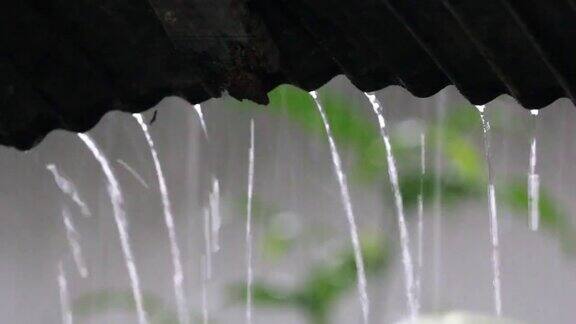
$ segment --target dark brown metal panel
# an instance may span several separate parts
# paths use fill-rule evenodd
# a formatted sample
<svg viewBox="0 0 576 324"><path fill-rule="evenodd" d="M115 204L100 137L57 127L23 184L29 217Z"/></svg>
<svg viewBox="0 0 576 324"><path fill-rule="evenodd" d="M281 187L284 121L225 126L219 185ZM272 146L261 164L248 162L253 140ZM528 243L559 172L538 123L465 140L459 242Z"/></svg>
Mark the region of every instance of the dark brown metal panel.
<svg viewBox="0 0 576 324"><path fill-rule="evenodd" d="M528 108L535 108L547 105L559 97L566 95L551 72L543 63L540 57L517 23L500 1L450 0L444 0L446 5L460 22L462 28L466 30L469 37L478 49L482 51L486 60L505 82L513 95L522 105Z"/></svg>
<svg viewBox="0 0 576 324"><path fill-rule="evenodd" d="M575 12L568 1L553 1L545 2L537 0L501 0L508 11L520 27L525 36L546 66L557 80L558 84L573 102L576 98L576 61L566 56L565 53L574 53L576 49L576 19Z"/></svg>
<svg viewBox="0 0 576 324"><path fill-rule="evenodd" d="M282 83L290 83L311 91L337 75L344 74L362 91L371 91L391 85L401 85L417 96L430 96L448 84L454 84L473 103L482 104L503 93L511 94L526 108L540 108L561 97L575 98L576 85L576 0L275 0L20 0L0 2L0 104L0 144L26 149L32 147L50 131L59 128L83 132L93 126L106 111L117 109L134 112L148 109L164 96L177 94L195 103L219 96L225 91L239 99L250 99L263 104L267 103L267 92Z"/></svg>
<svg viewBox="0 0 576 324"><path fill-rule="evenodd" d="M283 82L293 84L308 90L315 89L325 83L336 75L341 73L337 63L331 58L324 48L320 46L314 37L300 23L296 23L299 18L275 1L256 0L251 2L248 7L252 15L259 16L278 50L279 72L283 77ZM386 79L384 72L381 79ZM319 65L318 62L325 62Z"/></svg>
<svg viewBox="0 0 576 324"><path fill-rule="evenodd" d="M372 79L368 79L362 84L356 84L361 88L383 88L374 81L379 78L377 74L378 69L373 67L384 64L398 79L400 84L416 96L425 97L432 95L450 83L449 79L441 69L437 66L432 58L420 47L418 42L397 17L391 12L383 1L379 0L355 1L347 2L347 6L337 6L338 0L333 0L334 7L341 7L340 11L347 20L346 29L350 36L359 40L360 49L369 53L374 53L372 59L374 63L366 66L368 71L365 75L373 75ZM363 17L362 23L358 23L354 17Z"/></svg>
<svg viewBox="0 0 576 324"><path fill-rule="evenodd" d="M2 89L0 95L0 130L0 144L21 147L29 146L30 134L29 128L33 128L40 132L48 132L58 127L62 122L49 104L38 92L31 88L29 84L12 63L11 59L4 57L0 57L0 89Z"/></svg>
<svg viewBox="0 0 576 324"><path fill-rule="evenodd" d="M0 36L2 40L3 57L10 62L22 81L40 97L44 99L51 113L57 114L62 127L69 129L79 129L91 126L107 111L112 107L107 106L114 100L112 87L107 81L103 73L75 44L68 41L67 36L58 29L52 20L43 15L26 2L19 2L4 9L3 13L11 16L10 20L0 20ZM37 113L29 116L30 122L35 123L35 119L40 118L48 112L38 109ZM19 107L25 111L34 112L30 107ZM16 101L21 104L26 101Z"/></svg>
<svg viewBox="0 0 576 324"><path fill-rule="evenodd" d="M457 21L441 2L436 0L389 0L388 3L403 20L406 25L419 40L422 46L441 68L451 81L460 91L465 96L473 103L482 103L500 94L509 92L505 84L491 68L472 43Z"/></svg>

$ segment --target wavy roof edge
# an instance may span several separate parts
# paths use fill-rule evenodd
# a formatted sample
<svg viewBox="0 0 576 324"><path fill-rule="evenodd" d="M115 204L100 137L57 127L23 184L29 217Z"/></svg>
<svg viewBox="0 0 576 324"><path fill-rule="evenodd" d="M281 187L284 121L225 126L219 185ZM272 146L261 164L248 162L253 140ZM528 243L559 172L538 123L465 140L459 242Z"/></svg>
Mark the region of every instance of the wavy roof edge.
<svg viewBox="0 0 576 324"><path fill-rule="evenodd" d="M93 127L108 110L136 112L148 109L166 96L177 95L195 104L219 96L225 91L237 99L248 99L265 104L268 92L280 84L288 83L309 90L316 89L337 75L345 74L355 86L364 91L378 90L391 85L400 85L417 97L427 97L452 84L474 104L484 104L503 94L509 94L527 109L540 109L560 98L576 99L576 0L543 1L539 0L365 0L361 1L301 0L221 0L217 3L200 0L104 0L48 1L3 1L0 7L0 144L25 149L33 147L48 133L55 129L83 132Z"/></svg>

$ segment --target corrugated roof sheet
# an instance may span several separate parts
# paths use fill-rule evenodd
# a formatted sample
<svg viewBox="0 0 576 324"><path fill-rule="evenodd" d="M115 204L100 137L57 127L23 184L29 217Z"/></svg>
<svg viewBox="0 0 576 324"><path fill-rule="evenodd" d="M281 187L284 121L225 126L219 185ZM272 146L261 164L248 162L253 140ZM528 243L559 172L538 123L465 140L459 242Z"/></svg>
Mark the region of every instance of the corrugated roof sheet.
<svg viewBox="0 0 576 324"><path fill-rule="evenodd" d="M93 126L107 110L117 109L134 112L145 110L167 95L179 95L194 103L218 96L225 90L235 97L266 103L266 93L280 83L290 83L309 90L320 86L336 75L344 74L360 89L366 91L380 89L390 85L401 85L418 97L429 96L452 83L474 104L482 104L504 93L514 96L526 109L540 108L563 96L574 101L576 81L576 3L572 0L222 0L216 1L194 0L19 0L0 3L0 143L24 149L32 146L56 127L83 132Z"/></svg>

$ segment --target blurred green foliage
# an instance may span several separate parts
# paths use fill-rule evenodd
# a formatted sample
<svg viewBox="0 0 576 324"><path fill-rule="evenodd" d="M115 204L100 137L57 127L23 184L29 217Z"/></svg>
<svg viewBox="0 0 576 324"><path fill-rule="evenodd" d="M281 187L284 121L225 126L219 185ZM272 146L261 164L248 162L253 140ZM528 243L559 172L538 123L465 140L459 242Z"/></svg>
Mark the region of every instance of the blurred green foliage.
<svg viewBox="0 0 576 324"><path fill-rule="evenodd" d="M267 307L290 307L301 311L311 324L325 324L330 323L330 316L337 301L356 286L357 280L355 261L353 253L349 248L343 253L334 256L329 264L318 264L308 271L301 283L295 288L287 288L279 287L272 283L256 282L253 287L253 298L256 306ZM361 244L366 273L368 277L384 273L390 263L390 250L388 244L379 236L363 236ZM245 284L234 287L232 293L237 302L245 301L246 291Z"/></svg>
<svg viewBox="0 0 576 324"><path fill-rule="evenodd" d="M421 193L425 202L431 202L438 189L442 196L442 207L446 208L470 199L486 199L486 169L483 153L477 142L481 135L479 115L472 105L464 105L448 115L441 125L430 124L425 131L429 153L440 149L446 164L441 174L436 174L429 168L424 176L420 175L419 163L406 162L420 157L419 147L408 144L412 141L399 138L392 123L391 139L396 161L402 161L399 172L402 195L406 208L414 208ZM276 287L272 284L258 283L254 286L254 298L256 305L271 307L295 307L308 315L311 324L327 324L336 300L353 287L355 282L355 268L352 255L348 254L339 266L321 265L310 273L302 285L294 290L287 290ZM353 171L354 178L365 185L387 178L385 150L375 119L360 112L362 108L334 93L322 90L320 97L338 145L355 152L356 159ZM281 114L303 127L306 131L321 136L325 136L324 126L311 98L307 92L291 86L280 86L270 93L270 111ZM545 188L541 188L540 199L541 226L550 233L558 235L565 248L572 251L576 245L574 241L576 234L567 217ZM528 197L525 181L514 181L510 183L497 183L498 202L513 211L515 215L528 218ZM390 252L371 250L380 244L362 248L369 273L385 272L389 261ZM491 120L493 130L501 124L501 117L496 114ZM272 240L267 243L277 249L278 242ZM436 148L430 143L441 143L442 148ZM236 297L244 298L245 290ZM392 194L385 197L390 201Z"/></svg>

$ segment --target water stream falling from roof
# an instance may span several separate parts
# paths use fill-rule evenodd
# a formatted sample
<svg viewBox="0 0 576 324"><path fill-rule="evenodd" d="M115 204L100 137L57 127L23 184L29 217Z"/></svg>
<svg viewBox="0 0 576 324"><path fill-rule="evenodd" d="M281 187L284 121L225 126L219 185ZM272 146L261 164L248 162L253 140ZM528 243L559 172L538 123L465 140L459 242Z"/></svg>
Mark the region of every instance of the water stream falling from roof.
<svg viewBox="0 0 576 324"><path fill-rule="evenodd" d="M415 279L416 291L417 305L421 304L421 289L423 270L423 246L424 224L424 179L426 175L426 136L423 132L420 137L420 176L420 184L419 193L417 199L417 251Z"/></svg>
<svg viewBox="0 0 576 324"><path fill-rule="evenodd" d="M201 274L202 272L201 280L201 284L202 314L202 318L203 324L209 324L209 319L210 313L209 315L208 294L208 285L209 277L208 279L206 256L201 256Z"/></svg>
<svg viewBox="0 0 576 324"><path fill-rule="evenodd" d="M211 227L211 223L210 208L204 208L203 210L204 234L205 253L204 258L205 264L205 268L204 268L206 279L211 279L212 273L212 248Z"/></svg>
<svg viewBox="0 0 576 324"><path fill-rule="evenodd" d="M193 107L195 111L199 118L203 133L207 140L208 138L208 134L206 125L203 113L202 108L200 104L194 104Z"/></svg>
<svg viewBox="0 0 576 324"><path fill-rule="evenodd" d="M100 165L107 179L107 190L112 204L114 219L119 233L121 246L129 276L139 324L147 324L148 322L146 311L144 307L140 281L133 252L130 243L130 238L128 230L128 224L124 208L124 198L119 183L106 157L101 151L93 139L88 134L80 133L77 135L86 145Z"/></svg>
<svg viewBox="0 0 576 324"><path fill-rule="evenodd" d="M394 195L394 199L397 215L399 229L402 259L404 274L406 295L409 313L411 319L415 319L418 315L419 309L418 301L415 294L416 290L414 275L415 274L412 256L410 250L410 240L404 213L403 199L401 194L396 163L393 153L383 113L383 108L380 102L374 93L365 93L371 104L374 112L377 116L381 135L384 142L388 166L388 173Z"/></svg>
<svg viewBox="0 0 576 324"><path fill-rule="evenodd" d="M437 94L435 101L435 122L438 126L435 131L434 146L434 174L433 205L432 220L433 224L432 228L433 260L433 295L432 302L434 310L439 311L441 308L441 297L443 282L442 242L443 238L442 230L443 218L443 199L442 192L443 180L444 128L446 116L447 100L447 94L445 90Z"/></svg>
<svg viewBox="0 0 576 324"><path fill-rule="evenodd" d="M221 216L220 211L220 189L219 180L213 176L212 183L212 189L209 196L210 216L211 225L212 251L217 253L220 249L220 231L222 224Z"/></svg>
<svg viewBox="0 0 576 324"><path fill-rule="evenodd" d="M485 116L485 105L477 105L476 107L479 112L482 124L484 148L488 174L488 181L487 192L489 204L489 212L490 230L492 249L493 292L493 301L496 315L500 316L502 312L501 289L500 266L499 236L497 208L492 157L490 141L490 125Z"/></svg>
<svg viewBox="0 0 576 324"><path fill-rule="evenodd" d="M75 227L69 210L67 206L63 204L62 209L62 216L68 242L75 264L78 271L81 277L84 278L88 277L89 273L84 259L82 250L80 242L80 235L77 231Z"/></svg>
<svg viewBox="0 0 576 324"><path fill-rule="evenodd" d="M247 272L246 291L246 324L252 324L252 318L253 298L252 293L253 285L253 248L252 225L252 214L253 192L254 170L255 137L254 136L254 121L250 120L250 141L248 171L247 191L246 230L245 237L247 258L246 259Z"/></svg>
<svg viewBox="0 0 576 324"><path fill-rule="evenodd" d="M61 310L62 324L73 324L73 315L71 307L68 286L66 276L62 262L58 262L58 268L57 281L59 289L60 306Z"/></svg>
<svg viewBox="0 0 576 324"><path fill-rule="evenodd" d="M46 169L50 171L53 175L56 183L62 192L71 198L73 202L77 205L82 213L85 217L89 217L92 215L90 210L87 205L82 198L81 198L77 189L73 182L68 179L60 172L55 164L46 164Z"/></svg>
<svg viewBox="0 0 576 324"><path fill-rule="evenodd" d="M186 297L183 286L184 275L181 260L181 254L179 246L173 217L171 204L164 174L162 168L154 143L147 126L141 114L134 114L133 116L136 120L142 129L150 149L158 180L161 197L165 223L168 233L173 270L173 279L174 291L176 299L178 317L180 324L186 324L190 322L188 311Z"/></svg>
<svg viewBox="0 0 576 324"><path fill-rule="evenodd" d="M367 288L365 269L355 216L353 210L346 176L343 170L341 159L334 140L329 122L321 102L316 91L311 91L310 94L314 101L322 119L329 143L332 159L340 190L341 196L349 226L357 273L358 288L362 309L363 319L364 323L368 323L370 306Z"/></svg>
<svg viewBox="0 0 576 324"><path fill-rule="evenodd" d="M533 120L532 131L532 137L530 149L528 180L528 199L529 217L530 221L529 226L532 231L537 231L539 228L540 216L539 212L540 180L539 176L536 172L537 158L537 150L536 127L538 115L538 110L531 110L530 112Z"/></svg>

